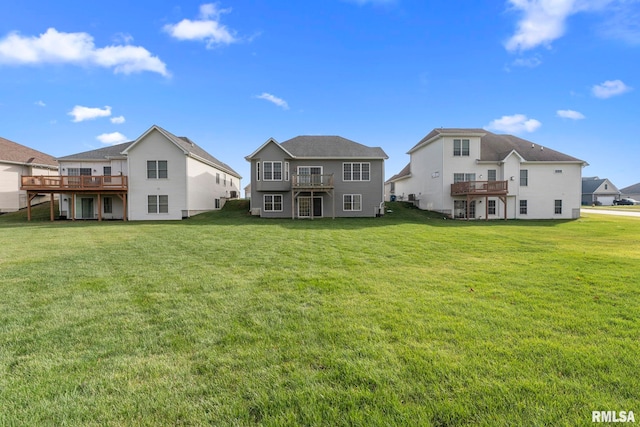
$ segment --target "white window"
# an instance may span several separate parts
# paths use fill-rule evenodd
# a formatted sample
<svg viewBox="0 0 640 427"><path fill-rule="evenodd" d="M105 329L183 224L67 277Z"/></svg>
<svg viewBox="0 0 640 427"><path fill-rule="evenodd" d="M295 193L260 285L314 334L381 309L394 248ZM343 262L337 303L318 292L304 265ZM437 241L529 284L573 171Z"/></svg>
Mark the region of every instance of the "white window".
<svg viewBox="0 0 640 427"><path fill-rule="evenodd" d="M263 179L266 181L282 181L282 161L264 161L263 164Z"/></svg>
<svg viewBox="0 0 640 427"><path fill-rule="evenodd" d="M361 201L362 197L361 194L344 194L343 197L343 211L362 211Z"/></svg>
<svg viewBox="0 0 640 427"><path fill-rule="evenodd" d="M487 180L490 181L496 181L497 179L497 174L495 169L489 169L488 172Z"/></svg>
<svg viewBox="0 0 640 427"><path fill-rule="evenodd" d="M524 169L520 170L520 186L528 186L528 170Z"/></svg>
<svg viewBox="0 0 640 427"><path fill-rule="evenodd" d="M491 215L495 215L496 213L496 201L494 200L488 200L488 214Z"/></svg>
<svg viewBox="0 0 640 427"><path fill-rule="evenodd" d="M476 177L475 173L454 173L454 183L471 181L475 181Z"/></svg>
<svg viewBox="0 0 640 427"><path fill-rule="evenodd" d="M226 174L223 174L223 186L226 187L227 185L227 178Z"/></svg>
<svg viewBox="0 0 640 427"><path fill-rule="evenodd" d="M168 178L168 164L166 160L152 160L147 162L147 179L164 179Z"/></svg>
<svg viewBox="0 0 640 427"><path fill-rule="evenodd" d="M525 215L527 214L528 207L527 200L520 200L520 204L519 202L520 208L520 214Z"/></svg>
<svg viewBox="0 0 640 427"><path fill-rule="evenodd" d="M557 200L557 198L554 202L554 213L557 214L562 214L562 200Z"/></svg>
<svg viewBox="0 0 640 427"><path fill-rule="evenodd" d="M289 162L285 162L284 167L285 165L285 172L284 170L285 176L285 181L289 181L290 179L290 166Z"/></svg>
<svg viewBox="0 0 640 427"><path fill-rule="evenodd" d="M216 173L216 184L220 184L220 174L218 173Z"/></svg>
<svg viewBox="0 0 640 427"><path fill-rule="evenodd" d="M470 154L470 144L468 139L454 139L454 144L453 155L456 156L469 156Z"/></svg>
<svg viewBox="0 0 640 427"><path fill-rule="evenodd" d="M269 212L280 212L283 210L282 205L282 195L273 195L266 194L264 197L264 211Z"/></svg>
<svg viewBox="0 0 640 427"><path fill-rule="evenodd" d="M110 197L105 197L103 200L103 213L107 214L111 214L112 212L112 198Z"/></svg>
<svg viewBox="0 0 640 427"><path fill-rule="evenodd" d="M256 162L256 180L259 181L261 180L260 169L260 161Z"/></svg>
<svg viewBox="0 0 640 427"><path fill-rule="evenodd" d="M168 195L148 195L148 214L164 213L168 213Z"/></svg>
<svg viewBox="0 0 640 427"><path fill-rule="evenodd" d="M214 208L216 209L220 209L220 199L218 198L215 199L215 204Z"/></svg>
<svg viewBox="0 0 640 427"><path fill-rule="evenodd" d="M343 163L343 181L370 181L370 163L352 162L354 163Z"/></svg>

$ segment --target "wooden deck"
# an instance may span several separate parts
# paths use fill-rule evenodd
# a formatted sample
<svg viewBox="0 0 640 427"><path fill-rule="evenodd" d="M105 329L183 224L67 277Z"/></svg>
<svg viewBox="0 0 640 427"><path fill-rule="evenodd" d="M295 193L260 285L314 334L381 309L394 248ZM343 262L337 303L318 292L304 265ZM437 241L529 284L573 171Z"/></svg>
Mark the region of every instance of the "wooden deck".
<svg viewBox="0 0 640 427"><path fill-rule="evenodd" d="M296 190L322 191L334 189L334 174L314 174L312 175L292 175L292 188Z"/></svg>
<svg viewBox="0 0 640 427"><path fill-rule="evenodd" d="M451 184L451 196L458 196L469 195L472 196L493 196L508 195L508 181L465 181Z"/></svg>
<svg viewBox="0 0 640 427"><path fill-rule="evenodd" d="M116 176L21 176L21 189L31 192L60 193L64 193L81 192L85 193L92 192L118 192L127 191L128 187L128 176L118 175Z"/></svg>

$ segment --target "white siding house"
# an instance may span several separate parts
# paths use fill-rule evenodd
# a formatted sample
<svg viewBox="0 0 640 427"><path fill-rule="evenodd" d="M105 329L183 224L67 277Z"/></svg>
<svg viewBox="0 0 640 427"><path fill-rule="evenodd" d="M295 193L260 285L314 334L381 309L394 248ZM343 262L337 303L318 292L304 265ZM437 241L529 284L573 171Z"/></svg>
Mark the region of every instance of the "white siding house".
<svg viewBox="0 0 640 427"><path fill-rule="evenodd" d="M134 141L59 158L62 176L57 188L62 195L60 205L60 216L78 219L177 220L203 212L222 208L227 199L238 197L241 177L237 172L205 151L186 137L178 137L159 127L154 125Z"/></svg>
<svg viewBox="0 0 640 427"><path fill-rule="evenodd" d="M434 130L409 150L410 160L407 174L400 173L386 182L390 185L395 182L395 195L406 193L406 198L422 209L437 211L455 218L478 219L518 218L523 219L567 219L579 217L581 194L581 174L586 162L540 145L511 135L499 135L480 129L439 128Z"/></svg>
<svg viewBox="0 0 640 427"><path fill-rule="evenodd" d="M13 212L26 207L29 203L27 191L22 188L22 177L31 176L45 176L58 175L58 164L52 156L0 137L0 213L7 212ZM46 196L33 193L30 204L34 204L49 200Z"/></svg>

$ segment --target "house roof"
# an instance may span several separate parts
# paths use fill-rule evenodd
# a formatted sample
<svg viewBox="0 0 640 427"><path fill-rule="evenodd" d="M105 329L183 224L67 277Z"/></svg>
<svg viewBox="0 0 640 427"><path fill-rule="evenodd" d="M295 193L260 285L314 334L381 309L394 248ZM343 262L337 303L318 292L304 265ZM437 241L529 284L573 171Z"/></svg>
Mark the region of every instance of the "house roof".
<svg viewBox="0 0 640 427"><path fill-rule="evenodd" d="M397 180L405 178L411 175L411 170L410 168L411 164L409 163L397 174L388 179L387 182L397 181Z"/></svg>
<svg viewBox="0 0 640 427"><path fill-rule="evenodd" d="M24 165L32 165L43 166L58 169L58 164L55 158L49 155L9 140L4 138L0 137L0 162L6 162Z"/></svg>
<svg viewBox="0 0 640 427"><path fill-rule="evenodd" d="M572 162L587 163L576 158L534 143L530 141L511 135L501 134L497 134L478 128L438 128L433 130L412 148L409 153L430 142L441 136L480 136L481 148L480 161L502 161L512 153L515 152L525 161L532 162L544 161L551 162Z"/></svg>
<svg viewBox="0 0 640 427"><path fill-rule="evenodd" d="M597 177L582 177L582 194L591 194L595 192L607 179L601 179Z"/></svg>
<svg viewBox="0 0 640 427"><path fill-rule="evenodd" d="M381 147L369 147L339 136L307 136L298 136L281 143L282 148L299 158L357 158L380 159L387 159L388 157Z"/></svg>
<svg viewBox="0 0 640 427"><path fill-rule="evenodd" d="M620 190L621 193L626 194L640 194L640 183L636 183L636 184L626 187Z"/></svg>
<svg viewBox="0 0 640 427"><path fill-rule="evenodd" d="M168 139L186 154L201 159L218 167L239 178L242 177L228 165L222 162L210 154L186 137L178 137L158 126L154 125L144 133L136 140L98 149L75 154L59 158L58 160L64 161L71 160L103 160L120 157L124 158L128 150L154 129L159 131Z"/></svg>
<svg viewBox="0 0 640 427"><path fill-rule="evenodd" d="M126 157L121 153L133 143L132 141L123 143L102 148L83 152L70 155L58 158L59 161L82 160L105 160L118 157L122 158Z"/></svg>

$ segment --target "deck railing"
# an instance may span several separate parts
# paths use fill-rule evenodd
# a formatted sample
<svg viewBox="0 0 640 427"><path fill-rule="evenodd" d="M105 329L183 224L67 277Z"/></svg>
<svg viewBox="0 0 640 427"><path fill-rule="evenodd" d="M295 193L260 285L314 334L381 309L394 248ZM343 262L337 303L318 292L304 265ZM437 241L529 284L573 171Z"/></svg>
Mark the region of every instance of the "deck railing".
<svg viewBox="0 0 640 427"><path fill-rule="evenodd" d="M301 175L292 175L292 186L295 188L334 188L334 174L317 174L307 175L303 174Z"/></svg>
<svg viewBox="0 0 640 427"><path fill-rule="evenodd" d="M465 181L451 184L451 196L460 195L506 195L508 192L508 181Z"/></svg>
<svg viewBox="0 0 640 427"><path fill-rule="evenodd" d="M21 187L23 190L40 191L62 191L67 190L71 191L106 190L127 190L128 186L127 176L120 175L114 176L21 176Z"/></svg>

